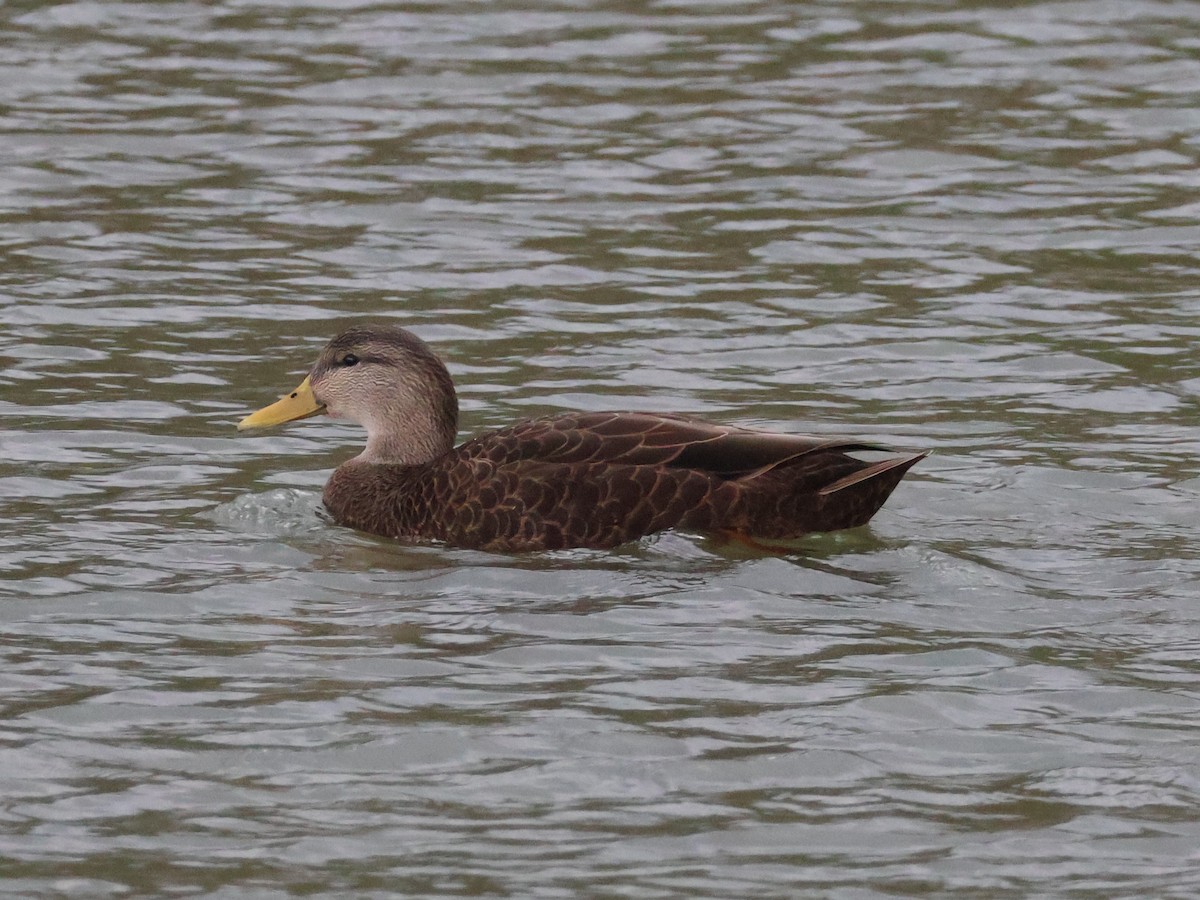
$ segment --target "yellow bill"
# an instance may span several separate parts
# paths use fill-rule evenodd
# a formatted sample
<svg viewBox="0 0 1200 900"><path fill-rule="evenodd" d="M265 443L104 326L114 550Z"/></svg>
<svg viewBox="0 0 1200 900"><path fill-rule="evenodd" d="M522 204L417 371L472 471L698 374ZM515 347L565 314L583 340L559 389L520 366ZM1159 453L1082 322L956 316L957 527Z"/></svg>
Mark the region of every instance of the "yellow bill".
<svg viewBox="0 0 1200 900"><path fill-rule="evenodd" d="M309 377L305 377L299 386L290 394L283 397L278 401L243 418L237 425L238 431L267 427L305 418L322 413L325 409L325 405L317 402L313 393Z"/></svg>

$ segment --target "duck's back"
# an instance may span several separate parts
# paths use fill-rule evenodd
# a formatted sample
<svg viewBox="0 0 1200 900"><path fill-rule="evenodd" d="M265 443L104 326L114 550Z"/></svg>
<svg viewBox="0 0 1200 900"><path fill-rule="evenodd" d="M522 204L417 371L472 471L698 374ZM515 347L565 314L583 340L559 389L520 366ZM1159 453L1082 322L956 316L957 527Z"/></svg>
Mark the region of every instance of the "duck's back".
<svg viewBox="0 0 1200 900"><path fill-rule="evenodd" d="M442 540L454 545L499 550L555 549L566 547L608 547L673 527L780 538L865 524L919 455L871 465L848 455L847 451L881 449L857 442L772 433L706 423L685 417L636 413L584 413L529 420L476 437L426 466L404 466L351 462L339 468L326 487L325 501L336 521L361 530L397 538Z"/></svg>

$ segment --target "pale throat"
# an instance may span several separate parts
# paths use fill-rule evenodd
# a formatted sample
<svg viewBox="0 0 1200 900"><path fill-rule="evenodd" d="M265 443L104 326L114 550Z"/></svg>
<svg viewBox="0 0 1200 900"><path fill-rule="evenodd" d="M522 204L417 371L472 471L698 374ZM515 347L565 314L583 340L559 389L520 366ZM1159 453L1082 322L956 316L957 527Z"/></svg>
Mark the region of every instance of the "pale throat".
<svg viewBox="0 0 1200 900"><path fill-rule="evenodd" d="M454 433L430 410L414 410L408 415L393 419L388 417L382 422L371 420L363 423L367 430L367 441L364 450L353 460L357 462L402 465L423 465L441 456L453 449Z"/></svg>

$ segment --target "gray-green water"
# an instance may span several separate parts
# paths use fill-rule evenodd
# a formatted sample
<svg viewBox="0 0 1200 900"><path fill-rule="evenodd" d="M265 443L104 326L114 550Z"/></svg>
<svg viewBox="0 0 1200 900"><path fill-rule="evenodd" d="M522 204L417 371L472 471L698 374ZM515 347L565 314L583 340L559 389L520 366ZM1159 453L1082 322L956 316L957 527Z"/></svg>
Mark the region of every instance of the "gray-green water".
<svg viewBox="0 0 1200 900"><path fill-rule="evenodd" d="M0 887L19 896L865 897L878 895L1180 897L1200 894L1199 429L1200 6L1182 3L351 3L23 3L0 10L0 702ZM324 339L350 318L395 317L438 346L459 381L467 431L561 408L653 408L783 429L860 435L936 454L916 469L868 530L814 537L776 558L677 533L611 552L497 556L394 545L338 529L317 516L319 485L362 436L325 419L257 438L234 435L235 420L293 385Z"/></svg>

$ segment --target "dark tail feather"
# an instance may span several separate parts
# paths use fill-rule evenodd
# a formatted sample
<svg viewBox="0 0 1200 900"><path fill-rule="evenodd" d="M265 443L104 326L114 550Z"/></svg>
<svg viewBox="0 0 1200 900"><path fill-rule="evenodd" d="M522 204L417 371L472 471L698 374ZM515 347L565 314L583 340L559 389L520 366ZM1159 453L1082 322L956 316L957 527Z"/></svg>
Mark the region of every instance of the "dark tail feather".
<svg viewBox="0 0 1200 900"><path fill-rule="evenodd" d="M905 474L913 465L927 456L929 451L910 456L888 459L865 467L834 482L819 491L820 526L814 530L836 530L861 526L867 523L883 505Z"/></svg>

